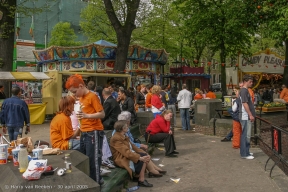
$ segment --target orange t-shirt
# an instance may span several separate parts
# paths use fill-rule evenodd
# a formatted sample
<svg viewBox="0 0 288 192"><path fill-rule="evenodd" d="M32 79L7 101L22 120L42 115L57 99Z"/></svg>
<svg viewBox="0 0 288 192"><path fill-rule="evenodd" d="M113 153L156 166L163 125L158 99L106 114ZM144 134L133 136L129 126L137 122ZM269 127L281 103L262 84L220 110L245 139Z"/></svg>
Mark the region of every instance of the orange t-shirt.
<svg viewBox="0 0 288 192"><path fill-rule="evenodd" d="M59 113L61 114L57 114L53 119L50 124L50 137L51 143L53 148L59 148L62 150L68 150L68 146L69 140L73 135L74 134L70 117L65 115L64 113Z"/></svg>
<svg viewBox="0 0 288 192"><path fill-rule="evenodd" d="M250 88L248 88L248 91L252 99L252 102L254 105L255 97L253 90Z"/></svg>
<svg viewBox="0 0 288 192"><path fill-rule="evenodd" d="M89 91L89 93L88 93L79 99L79 100L83 107L82 109L83 113L89 114L93 114L98 112L103 111L103 106L102 106L98 97L96 94ZM104 129L101 119L82 119L80 120L81 124L80 130L83 132L87 132L97 130L102 130Z"/></svg>
<svg viewBox="0 0 288 192"><path fill-rule="evenodd" d="M147 108L152 108L151 100L152 96L152 93L148 92L146 96L146 100L145 105Z"/></svg>
<svg viewBox="0 0 288 192"><path fill-rule="evenodd" d="M195 100L203 99L203 98L202 94L197 93L194 97L194 101Z"/></svg>
<svg viewBox="0 0 288 192"><path fill-rule="evenodd" d="M285 88L281 91L280 98L286 100L284 101L288 102L288 89L286 88Z"/></svg>
<svg viewBox="0 0 288 192"><path fill-rule="evenodd" d="M216 97L215 93L214 93L210 91L206 94L206 99L207 97L211 99L216 99Z"/></svg>

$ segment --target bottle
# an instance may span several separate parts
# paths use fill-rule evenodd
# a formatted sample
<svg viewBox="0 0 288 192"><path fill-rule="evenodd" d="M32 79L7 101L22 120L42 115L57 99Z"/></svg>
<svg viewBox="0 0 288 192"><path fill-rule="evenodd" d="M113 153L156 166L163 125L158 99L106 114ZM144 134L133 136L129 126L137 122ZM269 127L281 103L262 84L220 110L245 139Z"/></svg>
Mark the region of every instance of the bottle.
<svg viewBox="0 0 288 192"><path fill-rule="evenodd" d="M139 189L139 186L133 186L135 187L128 188L126 192L130 192L135 191Z"/></svg>
<svg viewBox="0 0 288 192"><path fill-rule="evenodd" d="M67 173L73 172L72 171L72 165L70 157L70 154L65 154L64 157L64 161L66 172Z"/></svg>
<svg viewBox="0 0 288 192"><path fill-rule="evenodd" d="M18 158L19 164L19 170L21 173L25 172L28 167L28 154L26 146L22 145L21 144Z"/></svg>

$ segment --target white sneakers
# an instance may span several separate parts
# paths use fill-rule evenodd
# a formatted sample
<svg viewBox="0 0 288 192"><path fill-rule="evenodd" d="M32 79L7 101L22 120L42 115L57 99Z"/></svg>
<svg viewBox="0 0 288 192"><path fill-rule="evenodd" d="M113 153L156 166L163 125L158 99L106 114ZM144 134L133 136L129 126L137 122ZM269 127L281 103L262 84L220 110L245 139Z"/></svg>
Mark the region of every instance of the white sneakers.
<svg viewBox="0 0 288 192"><path fill-rule="evenodd" d="M114 162L112 162L108 159L107 161L102 161L102 166L108 167L110 169L114 169L115 167L116 166L112 163Z"/></svg>
<svg viewBox="0 0 288 192"><path fill-rule="evenodd" d="M250 152L250 156L245 157L241 157L242 159L246 159L250 160L254 159L254 155L253 157L251 154Z"/></svg>
<svg viewBox="0 0 288 192"><path fill-rule="evenodd" d="M101 167L100 170L100 175L103 176L107 176L110 172L111 174L111 171Z"/></svg>

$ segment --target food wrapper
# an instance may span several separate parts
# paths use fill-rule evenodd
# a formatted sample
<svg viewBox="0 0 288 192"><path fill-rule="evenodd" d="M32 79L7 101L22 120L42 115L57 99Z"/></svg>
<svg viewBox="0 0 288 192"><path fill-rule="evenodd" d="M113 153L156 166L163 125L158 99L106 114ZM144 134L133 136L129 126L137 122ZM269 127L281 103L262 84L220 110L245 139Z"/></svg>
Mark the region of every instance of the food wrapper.
<svg viewBox="0 0 288 192"><path fill-rule="evenodd" d="M58 155L62 153L64 153L58 148L52 148L54 149L50 148L47 148L43 150L43 155Z"/></svg>
<svg viewBox="0 0 288 192"><path fill-rule="evenodd" d="M23 137L25 138L20 138L16 140L17 145L20 146L18 145L22 144L27 147L28 154L29 153L31 153L34 148L33 142L31 137Z"/></svg>
<svg viewBox="0 0 288 192"><path fill-rule="evenodd" d="M74 110L77 115L80 110L82 112L83 107L84 108L83 104L82 104L79 102L78 102L74 104ZM80 127L81 125L81 119L78 119L79 125Z"/></svg>
<svg viewBox="0 0 288 192"><path fill-rule="evenodd" d="M36 180L40 179L41 175L46 169L47 163L47 159L45 160L31 160L29 163L27 170L23 173L22 177L25 179L30 180Z"/></svg>

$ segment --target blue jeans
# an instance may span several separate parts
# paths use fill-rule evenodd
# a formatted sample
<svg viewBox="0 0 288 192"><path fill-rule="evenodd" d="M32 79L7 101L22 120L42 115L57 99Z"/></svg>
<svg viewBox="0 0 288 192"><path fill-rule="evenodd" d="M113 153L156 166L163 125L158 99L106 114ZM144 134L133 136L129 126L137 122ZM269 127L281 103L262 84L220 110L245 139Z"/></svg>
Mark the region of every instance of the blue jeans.
<svg viewBox="0 0 288 192"><path fill-rule="evenodd" d="M80 148L80 140L78 139L70 139L68 143L69 143L68 149L71 150L78 150L79 152Z"/></svg>
<svg viewBox="0 0 288 192"><path fill-rule="evenodd" d="M8 131L9 137L10 142L14 140L17 140L17 136L18 138L20 128L23 128L21 127L7 127Z"/></svg>
<svg viewBox="0 0 288 192"><path fill-rule="evenodd" d="M101 177L100 174L100 168L102 161L102 150L104 131L91 131L89 132L83 132L81 133L80 142L80 152L88 156L89 157L90 173L90 178L91 178L99 184L100 184ZM95 145L98 145L98 151L95 151ZM95 159L97 158L98 162L95 163ZM95 138L95 132L96 132L97 138ZM98 142L96 143L94 142L98 140ZM96 158L95 156L96 153Z"/></svg>
<svg viewBox="0 0 288 192"><path fill-rule="evenodd" d="M227 134L226 139L231 140L233 136L233 129Z"/></svg>
<svg viewBox="0 0 288 192"><path fill-rule="evenodd" d="M240 147L240 153L241 157L245 157L250 156L250 144L251 132L251 128L252 124L250 120L240 120L240 121L242 128L241 140Z"/></svg>
<svg viewBox="0 0 288 192"><path fill-rule="evenodd" d="M155 112L157 113L153 113L154 118L156 118L157 115L161 115L162 112Z"/></svg>
<svg viewBox="0 0 288 192"><path fill-rule="evenodd" d="M180 113L182 125L182 129L185 130L190 130L190 119L189 108L180 108Z"/></svg>

